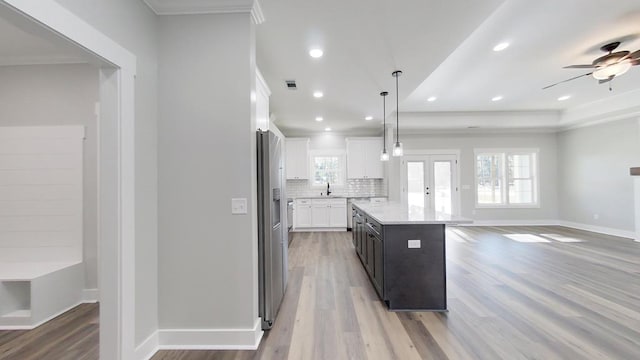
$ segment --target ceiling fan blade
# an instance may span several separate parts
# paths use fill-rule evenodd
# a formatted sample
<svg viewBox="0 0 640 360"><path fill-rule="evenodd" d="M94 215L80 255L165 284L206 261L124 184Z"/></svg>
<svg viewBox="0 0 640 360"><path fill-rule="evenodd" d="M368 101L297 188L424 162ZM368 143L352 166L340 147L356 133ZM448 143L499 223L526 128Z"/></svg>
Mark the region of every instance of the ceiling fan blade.
<svg viewBox="0 0 640 360"><path fill-rule="evenodd" d="M547 86L541 89L547 89L554 86L567 82L583 77L588 76L593 74L593 72L592 72L585 74L574 77L551 85Z"/></svg>
<svg viewBox="0 0 640 360"><path fill-rule="evenodd" d="M638 50L628 55L628 59L629 58L633 60L637 60L640 59L640 50Z"/></svg>
<svg viewBox="0 0 640 360"><path fill-rule="evenodd" d="M611 75L613 76L608 77L610 78L599 80L599 84L601 84L609 82L613 80L615 76Z"/></svg>
<svg viewBox="0 0 640 360"><path fill-rule="evenodd" d="M632 67L633 66L640 65L640 57L639 59L635 59L631 60Z"/></svg>
<svg viewBox="0 0 640 360"><path fill-rule="evenodd" d="M597 67L593 65L588 65L584 64L586 65L571 65L563 67L563 68L568 69L584 69L593 68Z"/></svg>

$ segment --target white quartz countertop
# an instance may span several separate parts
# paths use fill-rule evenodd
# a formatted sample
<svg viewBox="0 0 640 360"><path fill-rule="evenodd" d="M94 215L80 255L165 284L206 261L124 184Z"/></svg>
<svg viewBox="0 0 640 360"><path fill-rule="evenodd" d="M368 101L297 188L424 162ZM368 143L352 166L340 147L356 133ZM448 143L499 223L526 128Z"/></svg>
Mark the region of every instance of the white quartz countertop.
<svg viewBox="0 0 640 360"><path fill-rule="evenodd" d="M468 224L473 222L472 220L458 216L438 212L426 211L421 207L410 207L406 204L396 202L374 203L363 201L365 202L354 202L353 205L366 213L382 225L417 224Z"/></svg>
<svg viewBox="0 0 640 360"><path fill-rule="evenodd" d="M298 197L294 197L294 199L343 199L348 198L345 196L302 196Z"/></svg>
<svg viewBox="0 0 640 360"><path fill-rule="evenodd" d="M326 196L302 196L292 197L291 199L297 200L298 199L362 199L368 201L370 201L367 199L376 198L385 198L386 200L386 196L350 196L338 195L334 196L332 195L328 196L324 195Z"/></svg>

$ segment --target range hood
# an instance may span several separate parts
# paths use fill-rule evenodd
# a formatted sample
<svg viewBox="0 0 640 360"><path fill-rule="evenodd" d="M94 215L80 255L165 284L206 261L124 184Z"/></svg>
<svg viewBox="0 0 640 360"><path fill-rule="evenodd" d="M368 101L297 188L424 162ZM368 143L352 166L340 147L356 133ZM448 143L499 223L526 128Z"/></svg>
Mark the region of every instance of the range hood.
<svg viewBox="0 0 640 360"><path fill-rule="evenodd" d="M630 175L633 176L640 176L640 167L634 167L630 168Z"/></svg>

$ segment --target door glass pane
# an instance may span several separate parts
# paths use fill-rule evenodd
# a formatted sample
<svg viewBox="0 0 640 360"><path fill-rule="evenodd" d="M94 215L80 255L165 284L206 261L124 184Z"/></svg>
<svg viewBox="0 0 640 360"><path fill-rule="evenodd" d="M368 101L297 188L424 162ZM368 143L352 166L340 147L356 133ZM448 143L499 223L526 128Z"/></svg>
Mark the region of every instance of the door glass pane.
<svg viewBox="0 0 640 360"><path fill-rule="evenodd" d="M434 200L435 210L443 213L452 214L452 196L453 198L452 189L452 163L449 161L434 161L433 165L434 177Z"/></svg>
<svg viewBox="0 0 640 360"><path fill-rule="evenodd" d="M424 178L425 180L424 171L424 162L415 162L407 161L407 193L409 210L416 207L423 208L425 207L425 187Z"/></svg>

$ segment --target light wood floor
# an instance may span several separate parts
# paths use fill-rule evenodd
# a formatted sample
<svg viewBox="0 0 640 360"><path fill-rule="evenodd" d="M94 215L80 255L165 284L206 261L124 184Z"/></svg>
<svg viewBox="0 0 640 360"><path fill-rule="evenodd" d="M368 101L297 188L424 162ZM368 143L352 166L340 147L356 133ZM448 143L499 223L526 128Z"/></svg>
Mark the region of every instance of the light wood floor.
<svg viewBox="0 0 640 360"><path fill-rule="evenodd" d="M290 248L288 289L274 328L268 333L257 351L161 351L152 360L244 359L556 359L640 359L640 244L628 240L558 227L460 227L448 231L447 257L449 313L388 312L378 299L354 251L349 233L297 233Z"/></svg>
<svg viewBox="0 0 640 360"><path fill-rule="evenodd" d="M267 333L258 351L161 351L152 360L275 359L572 359L640 359L640 244L623 239L558 227L464 227L451 229L448 233L447 257L449 313L388 312L377 298L351 245L350 233L297 233L290 248L289 285L274 329ZM83 305L34 330L0 332L0 360L53 359L86 360L98 358L98 309L96 305ZM546 243L516 241L524 241L550 241Z"/></svg>
<svg viewBox="0 0 640 360"><path fill-rule="evenodd" d="M83 304L32 330L28 331L0 331L0 359L5 360L93 360L99 358L99 328L98 323L99 313L98 304Z"/></svg>

